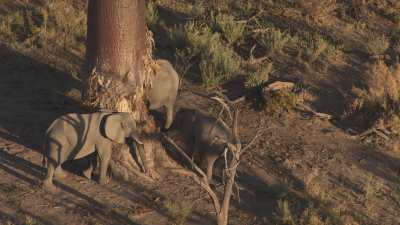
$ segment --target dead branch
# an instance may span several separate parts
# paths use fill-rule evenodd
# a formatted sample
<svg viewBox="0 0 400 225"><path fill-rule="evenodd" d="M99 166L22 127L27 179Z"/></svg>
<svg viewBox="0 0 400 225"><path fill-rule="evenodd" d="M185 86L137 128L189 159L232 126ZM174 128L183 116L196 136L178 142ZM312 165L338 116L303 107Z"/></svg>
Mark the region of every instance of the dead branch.
<svg viewBox="0 0 400 225"><path fill-rule="evenodd" d="M198 173L203 177L207 177L203 170L198 167L193 161L178 145L170 138L166 135L167 134L161 133L162 137L166 140L185 158L191 165L196 171ZM208 181L207 182L208 184Z"/></svg>
<svg viewBox="0 0 400 225"><path fill-rule="evenodd" d="M333 119L333 116L328 114L324 113L317 112L313 110L309 107L303 104L297 104L295 107L295 109L305 112L309 113L313 116L323 119L329 119L327 120Z"/></svg>
<svg viewBox="0 0 400 225"><path fill-rule="evenodd" d="M287 82L277 81L269 85L262 90L265 92L273 91L286 90L290 90L294 88L295 84L291 82Z"/></svg>
<svg viewBox="0 0 400 225"><path fill-rule="evenodd" d="M242 150L242 152L244 152L254 144L257 138L259 138L265 131L276 127L274 126L272 127L265 128L263 129L259 129L256 134L251 140Z"/></svg>
<svg viewBox="0 0 400 225"><path fill-rule="evenodd" d="M210 99L214 100L219 103L220 103L223 109L225 109L225 110L227 113L231 121L232 119L232 114L229 107L221 98L215 96L210 98Z"/></svg>
<svg viewBox="0 0 400 225"><path fill-rule="evenodd" d="M364 138L370 134L372 134L373 133L386 140L390 140L390 137L388 136L383 132L378 129L377 130L374 126L373 128L371 128L364 132L359 135L361 137L359 138Z"/></svg>
<svg viewBox="0 0 400 225"><path fill-rule="evenodd" d="M190 176L191 178L203 188L204 188L211 198L213 202L214 206L215 209L217 213L220 212L221 208L218 198L216 194L211 188L210 186L206 175L193 161L173 140L166 135L162 133L162 137L170 143L191 165L196 171L198 173L201 175L201 178L193 172L192 172L188 170L184 170L186 175Z"/></svg>

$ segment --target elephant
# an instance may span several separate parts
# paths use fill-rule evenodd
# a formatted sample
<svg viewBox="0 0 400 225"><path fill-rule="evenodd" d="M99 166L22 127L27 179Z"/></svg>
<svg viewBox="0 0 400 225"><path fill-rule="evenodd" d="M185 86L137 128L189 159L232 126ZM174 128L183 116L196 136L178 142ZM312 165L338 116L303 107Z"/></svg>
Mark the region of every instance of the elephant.
<svg viewBox="0 0 400 225"><path fill-rule="evenodd" d="M213 183L212 177L214 164L217 159L222 156L228 144L233 142L233 137L230 129L223 121L211 116L206 115L194 109L182 108L178 110L176 117L176 127L182 130L189 142L193 147L192 157L200 153L200 167L206 170L207 179L208 179L210 183Z"/></svg>
<svg viewBox="0 0 400 225"><path fill-rule="evenodd" d="M100 167L99 184L107 184L107 172L114 142L115 143L132 145L135 141L138 147L139 156L143 159L144 155L143 143L138 138L139 133L135 122L131 117L129 113L109 112L96 112L94 113L82 114L72 113L61 116L52 123L46 131L43 148L43 152L47 159L47 174L43 181L43 187L52 192L57 190L52 182L53 176L64 178L65 174L61 166L67 160L79 159L92 154L93 152L97 152Z"/></svg>
<svg viewBox="0 0 400 225"><path fill-rule="evenodd" d="M177 73L171 64L166 60L159 59L161 60L156 60L155 73L155 77L151 87L148 91L147 97L149 102L149 109L152 110L158 109L162 107L165 107L166 116L164 128L167 129L170 127L173 121L174 113L174 106L178 92L179 82L179 77Z"/></svg>

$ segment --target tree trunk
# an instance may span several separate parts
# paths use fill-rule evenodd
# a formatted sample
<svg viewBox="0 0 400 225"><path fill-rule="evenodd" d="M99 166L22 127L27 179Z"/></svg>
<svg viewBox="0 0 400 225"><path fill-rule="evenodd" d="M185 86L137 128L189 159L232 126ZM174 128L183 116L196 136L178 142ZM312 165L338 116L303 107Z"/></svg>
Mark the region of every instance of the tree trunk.
<svg viewBox="0 0 400 225"><path fill-rule="evenodd" d="M93 109L103 109L116 111L130 112L135 120L142 125L145 138L143 139L146 163L152 175L156 175L154 165L155 151L164 152L159 142L154 137L158 130L152 117L150 116L144 101L146 88L151 84L153 61L152 57L153 39L145 24L145 5L144 0L89 0L88 9L86 67L85 85L83 89L83 101ZM116 145L113 151L113 157L110 166L114 175L130 180L141 174L138 166L127 148L121 147Z"/></svg>

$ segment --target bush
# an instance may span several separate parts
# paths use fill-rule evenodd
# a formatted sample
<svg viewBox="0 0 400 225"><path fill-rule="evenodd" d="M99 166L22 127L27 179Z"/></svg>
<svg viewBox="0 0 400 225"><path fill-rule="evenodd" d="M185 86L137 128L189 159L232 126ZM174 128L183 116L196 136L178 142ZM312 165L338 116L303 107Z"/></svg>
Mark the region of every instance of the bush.
<svg viewBox="0 0 400 225"><path fill-rule="evenodd" d="M367 41L366 46L366 51L369 55L373 56L382 55L386 52L390 45L390 44L389 40L384 36L386 35L382 35L377 37L375 36L371 36L369 40Z"/></svg>
<svg viewBox="0 0 400 225"><path fill-rule="evenodd" d="M274 28L272 28L269 32L262 34L262 36L259 40L260 43L262 47L266 49L269 54L272 53L281 53L283 49L291 39L291 38L290 34L284 31Z"/></svg>
<svg viewBox="0 0 400 225"><path fill-rule="evenodd" d="M237 74L240 66L240 62L239 58L233 50L225 45L221 38L219 33L213 31L205 24L198 24L194 22L188 22L185 26L175 27L174 32L171 33L171 38L177 45L177 49L175 55L175 57L178 61L187 64L179 66L181 70L186 72L191 61L196 61L195 65L198 65L197 69L199 70L202 83L208 88L214 87L223 81Z"/></svg>
<svg viewBox="0 0 400 225"><path fill-rule="evenodd" d="M191 212L193 207L193 203L185 201L166 201L164 205L166 209L169 216L174 220L174 224L177 225L182 225L186 224L187 217L188 217Z"/></svg>
<svg viewBox="0 0 400 225"><path fill-rule="evenodd" d="M65 47L78 47L83 53L84 45L84 41L86 37L86 13L82 10L77 10L70 4L60 0L51 0L46 5L40 6L27 5L19 10L2 16L0 21L0 36L13 45L18 45L30 47L37 47L48 46L48 40L52 40L52 43Z"/></svg>
<svg viewBox="0 0 400 225"><path fill-rule="evenodd" d="M146 22L149 27L154 27L157 23L159 19L158 11L157 10L157 6L155 2L153 1L148 1L147 5L146 6Z"/></svg>
<svg viewBox="0 0 400 225"><path fill-rule="evenodd" d="M230 15L219 13L219 14L215 16L214 12L211 16L212 23L215 30L223 34L224 37L230 45L232 45L242 37L246 24L242 22L239 22L235 21L234 17Z"/></svg>
<svg viewBox="0 0 400 225"><path fill-rule="evenodd" d="M272 71L273 65L273 63L267 63L262 67L258 70L258 71L250 73L246 79L245 86L248 88L252 88L257 87L268 81L269 77L269 75Z"/></svg>

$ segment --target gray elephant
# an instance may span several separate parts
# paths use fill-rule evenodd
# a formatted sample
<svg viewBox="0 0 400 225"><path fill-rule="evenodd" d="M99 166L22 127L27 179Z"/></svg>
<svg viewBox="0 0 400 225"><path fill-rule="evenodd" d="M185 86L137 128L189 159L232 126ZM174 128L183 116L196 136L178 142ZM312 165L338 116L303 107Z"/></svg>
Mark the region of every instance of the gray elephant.
<svg viewBox="0 0 400 225"><path fill-rule="evenodd" d="M100 185L107 183L107 170L111 156L113 143L122 143L132 144L131 140L136 142L137 144L140 157L144 157L144 150L143 145L138 138L138 130L135 121L133 121L129 113L96 112L98 113L78 114L73 113L64 115L57 119L50 125L45 134L44 153L47 157L47 173L42 186L50 191L57 191L52 181L54 175L58 178L62 178L66 176L61 166L64 161L82 158L91 154L96 151L99 158L100 171L99 180Z"/></svg>
<svg viewBox="0 0 400 225"><path fill-rule="evenodd" d="M232 143L233 139L231 131L224 122L214 117L206 115L198 111L193 109L182 108L177 111L176 120L177 128L182 130L193 146L193 151L192 155L200 154L200 167L206 170L207 177L210 183L212 183L213 168L216 160L223 155L228 143Z"/></svg>
<svg viewBox="0 0 400 225"><path fill-rule="evenodd" d="M165 107L166 117L164 128L167 129L170 127L173 121L174 113L174 106L176 99L178 91L179 83L179 77L177 73L174 69L172 65L166 60L157 60L155 70L155 77L153 81L152 85L148 92L149 109L152 110L158 109L164 106Z"/></svg>

